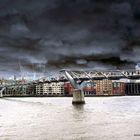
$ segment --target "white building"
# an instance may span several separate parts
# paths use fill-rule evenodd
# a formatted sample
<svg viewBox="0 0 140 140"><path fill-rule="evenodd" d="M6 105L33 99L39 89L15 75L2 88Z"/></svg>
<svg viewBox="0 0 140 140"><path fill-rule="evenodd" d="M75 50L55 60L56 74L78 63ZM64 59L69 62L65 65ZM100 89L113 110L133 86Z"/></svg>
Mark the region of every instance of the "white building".
<svg viewBox="0 0 140 140"><path fill-rule="evenodd" d="M43 95L48 96L46 95L51 96L55 96L59 95L57 96L64 95L64 82L52 82L50 83L39 83L36 87L36 91L37 95Z"/></svg>
<svg viewBox="0 0 140 140"><path fill-rule="evenodd" d="M38 83L36 86L36 95L43 95L43 83Z"/></svg>

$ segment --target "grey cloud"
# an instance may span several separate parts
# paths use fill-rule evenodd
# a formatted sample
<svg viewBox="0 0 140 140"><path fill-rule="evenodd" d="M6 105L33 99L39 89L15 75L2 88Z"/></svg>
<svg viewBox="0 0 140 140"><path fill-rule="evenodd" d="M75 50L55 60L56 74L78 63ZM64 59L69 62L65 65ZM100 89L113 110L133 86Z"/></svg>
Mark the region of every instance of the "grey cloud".
<svg viewBox="0 0 140 140"><path fill-rule="evenodd" d="M0 72L5 74L20 73L19 62L21 63L24 73L47 73L48 70L55 71L64 68L84 68L111 69L129 67L133 67L140 60L139 53L140 43L139 36L140 24L139 0L124 0L120 1L116 0L113 1L109 0L59 0L43 0L39 1L35 0L28 1L24 0L19 1L17 0L9 1L11 0L0 0L0 63L1 65Z"/></svg>
<svg viewBox="0 0 140 140"><path fill-rule="evenodd" d="M140 60L140 47L139 46L135 46L132 50L132 52L130 53L122 54L121 57L122 60L126 60L138 63Z"/></svg>
<svg viewBox="0 0 140 140"><path fill-rule="evenodd" d="M10 34L18 37L20 36L20 37L24 36L23 37L30 33L30 31L27 27L26 25L18 23L11 25L10 30Z"/></svg>

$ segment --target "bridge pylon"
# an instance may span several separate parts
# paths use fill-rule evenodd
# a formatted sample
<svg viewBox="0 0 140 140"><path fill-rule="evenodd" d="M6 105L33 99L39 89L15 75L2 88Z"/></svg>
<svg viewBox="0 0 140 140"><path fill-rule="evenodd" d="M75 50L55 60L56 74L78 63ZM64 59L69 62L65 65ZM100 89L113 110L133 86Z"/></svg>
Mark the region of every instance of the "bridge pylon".
<svg viewBox="0 0 140 140"><path fill-rule="evenodd" d="M84 94L82 90L80 89L74 89L73 92L73 97L72 104L85 104Z"/></svg>
<svg viewBox="0 0 140 140"><path fill-rule="evenodd" d="M4 97L3 96L3 94L1 90L0 92L0 98Z"/></svg>
<svg viewBox="0 0 140 140"><path fill-rule="evenodd" d="M4 97L3 96L3 91L7 88L3 87L0 91L0 98Z"/></svg>
<svg viewBox="0 0 140 140"><path fill-rule="evenodd" d="M70 82L73 88L74 88L73 93L73 97L72 104L85 104L84 94L82 89L81 89L79 84L77 83L76 82L71 75L69 71L63 70L60 72L64 72L64 73L66 77Z"/></svg>

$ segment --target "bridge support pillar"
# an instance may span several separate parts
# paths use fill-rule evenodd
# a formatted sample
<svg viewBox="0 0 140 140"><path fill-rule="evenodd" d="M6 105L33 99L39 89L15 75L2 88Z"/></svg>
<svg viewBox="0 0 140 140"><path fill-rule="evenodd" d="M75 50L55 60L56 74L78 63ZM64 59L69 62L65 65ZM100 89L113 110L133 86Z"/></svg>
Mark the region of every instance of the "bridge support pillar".
<svg viewBox="0 0 140 140"><path fill-rule="evenodd" d="M2 92L0 92L0 98L4 97L3 96Z"/></svg>
<svg viewBox="0 0 140 140"><path fill-rule="evenodd" d="M85 104L84 94L82 90L78 89L74 89L73 93L73 97L72 104Z"/></svg>

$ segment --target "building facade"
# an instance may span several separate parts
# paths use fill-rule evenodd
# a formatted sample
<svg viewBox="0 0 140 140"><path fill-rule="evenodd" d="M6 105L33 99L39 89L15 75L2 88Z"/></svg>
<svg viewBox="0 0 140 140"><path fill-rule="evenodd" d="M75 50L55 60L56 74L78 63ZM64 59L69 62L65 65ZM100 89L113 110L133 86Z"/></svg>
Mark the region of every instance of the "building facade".
<svg viewBox="0 0 140 140"><path fill-rule="evenodd" d="M126 83L126 86L125 91L126 95L140 95L140 83Z"/></svg>
<svg viewBox="0 0 140 140"><path fill-rule="evenodd" d="M86 82L83 87L83 92L85 96L89 96L96 95L96 82L92 81L93 82Z"/></svg>
<svg viewBox="0 0 140 140"><path fill-rule="evenodd" d="M35 96L35 85L33 84L29 85L31 84L26 84L22 85L17 85L7 86L3 93L3 96Z"/></svg>
<svg viewBox="0 0 140 140"><path fill-rule="evenodd" d="M125 95L125 83L121 82L112 82L112 95Z"/></svg>
<svg viewBox="0 0 140 140"><path fill-rule="evenodd" d="M43 82L39 82L41 83L36 84L36 96L42 96L43 94Z"/></svg>
<svg viewBox="0 0 140 140"><path fill-rule="evenodd" d="M96 80L96 94L97 96L102 95L100 96L107 95L105 96L109 95L112 95L112 81L107 79L102 79L104 80Z"/></svg>
<svg viewBox="0 0 140 140"><path fill-rule="evenodd" d="M70 83L71 82L65 82L64 84L64 88L65 96L72 96L73 95L73 91L74 89Z"/></svg>
<svg viewBox="0 0 140 140"><path fill-rule="evenodd" d="M40 83L36 85L36 95L39 96L64 96L64 82L49 82L51 83L47 82L43 82L45 83Z"/></svg>

